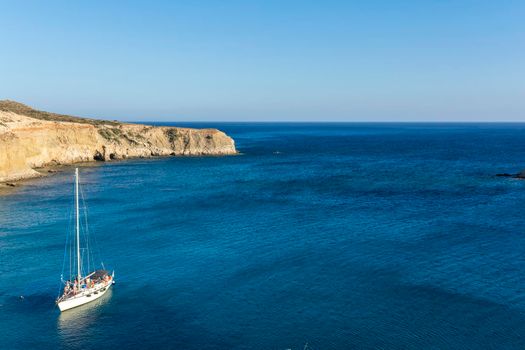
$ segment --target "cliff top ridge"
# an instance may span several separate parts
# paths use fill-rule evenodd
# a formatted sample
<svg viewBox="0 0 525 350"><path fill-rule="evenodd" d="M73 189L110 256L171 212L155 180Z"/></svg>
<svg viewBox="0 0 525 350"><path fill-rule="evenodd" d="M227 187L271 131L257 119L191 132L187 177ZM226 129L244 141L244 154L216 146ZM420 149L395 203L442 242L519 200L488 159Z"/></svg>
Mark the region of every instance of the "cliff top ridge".
<svg viewBox="0 0 525 350"><path fill-rule="evenodd" d="M87 124L98 125L118 125L122 123L114 121L94 119L60 114L37 110L33 108L22 103L10 100L0 100L0 111L11 112L16 114L23 115L36 119L51 121L62 122L70 122Z"/></svg>

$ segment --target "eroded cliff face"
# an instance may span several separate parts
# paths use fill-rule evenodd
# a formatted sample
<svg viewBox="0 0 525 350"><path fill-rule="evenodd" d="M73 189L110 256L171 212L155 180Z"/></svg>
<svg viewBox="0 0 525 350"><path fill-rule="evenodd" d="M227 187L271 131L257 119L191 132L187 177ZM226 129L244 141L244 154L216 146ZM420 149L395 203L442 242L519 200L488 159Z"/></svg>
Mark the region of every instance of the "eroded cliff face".
<svg viewBox="0 0 525 350"><path fill-rule="evenodd" d="M0 101L0 182L12 181L41 175L33 169L46 166L91 161L105 161L135 157L144 157L178 155L227 155L236 153L233 139L217 129L196 129L173 127L156 127L145 125L114 122L73 117L37 111L18 103L10 101Z"/></svg>

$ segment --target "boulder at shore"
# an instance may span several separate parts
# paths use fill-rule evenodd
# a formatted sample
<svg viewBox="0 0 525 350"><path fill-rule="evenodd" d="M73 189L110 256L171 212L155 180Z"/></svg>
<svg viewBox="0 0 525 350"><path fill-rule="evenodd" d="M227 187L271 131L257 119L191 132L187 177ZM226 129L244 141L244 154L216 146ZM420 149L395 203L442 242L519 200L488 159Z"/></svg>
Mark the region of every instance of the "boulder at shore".
<svg viewBox="0 0 525 350"><path fill-rule="evenodd" d="M102 161L135 157L144 157L178 155L227 155L237 153L233 139L217 129L197 129L173 127L162 127L74 117L35 110L23 104L7 100L0 101L0 182L5 182L40 176L34 169L46 166L71 164L79 162Z"/></svg>

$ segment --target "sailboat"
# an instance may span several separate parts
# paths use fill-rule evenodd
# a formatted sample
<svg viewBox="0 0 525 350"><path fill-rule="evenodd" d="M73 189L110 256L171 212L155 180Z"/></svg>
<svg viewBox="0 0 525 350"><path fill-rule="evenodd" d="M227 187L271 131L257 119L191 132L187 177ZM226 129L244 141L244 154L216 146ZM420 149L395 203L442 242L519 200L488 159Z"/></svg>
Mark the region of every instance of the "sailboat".
<svg viewBox="0 0 525 350"><path fill-rule="evenodd" d="M107 292L115 282L114 279L114 271L110 274L102 265L102 269L91 269L90 258L91 256L87 228L87 218L84 227L84 237L81 237L81 230L79 200L79 176L78 167L75 170L75 221L74 240L70 240L66 239L66 254L68 251L68 242L71 253L69 256L70 268L70 276L68 280L61 279L62 292L61 296L57 298L56 303L61 312L68 310L93 301L99 298ZM64 268L66 264L66 255L65 253L64 258Z"/></svg>

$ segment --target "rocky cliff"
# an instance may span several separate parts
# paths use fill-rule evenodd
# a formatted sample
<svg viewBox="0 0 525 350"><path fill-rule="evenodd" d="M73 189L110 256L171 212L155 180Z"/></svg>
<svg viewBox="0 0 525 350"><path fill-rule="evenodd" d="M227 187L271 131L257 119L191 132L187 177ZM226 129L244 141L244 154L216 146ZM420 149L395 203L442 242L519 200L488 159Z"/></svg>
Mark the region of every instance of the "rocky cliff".
<svg viewBox="0 0 525 350"><path fill-rule="evenodd" d="M16 102L4 100L0 102L0 182L12 181L41 175L35 169L40 167L90 161L105 161L124 158L178 155L227 155L236 153L233 139L217 129L197 129L173 127L158 127L143 125L74 117L35 110L25 105Z"/></svg>

